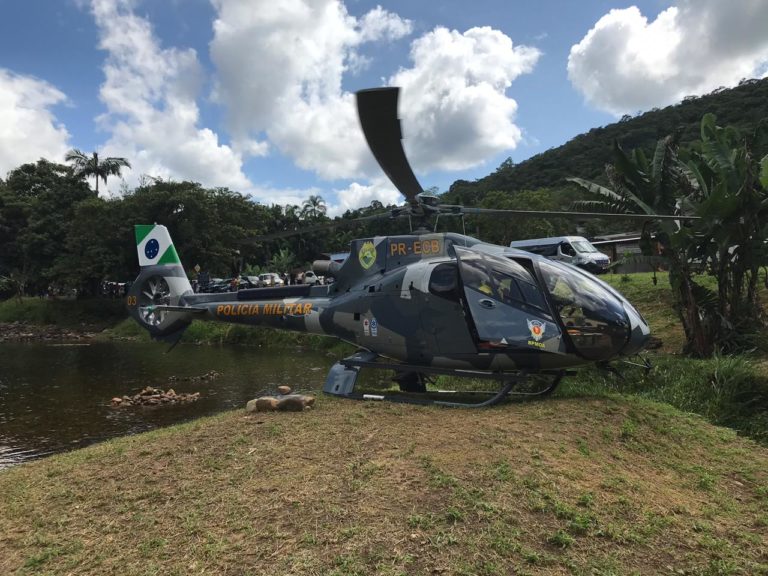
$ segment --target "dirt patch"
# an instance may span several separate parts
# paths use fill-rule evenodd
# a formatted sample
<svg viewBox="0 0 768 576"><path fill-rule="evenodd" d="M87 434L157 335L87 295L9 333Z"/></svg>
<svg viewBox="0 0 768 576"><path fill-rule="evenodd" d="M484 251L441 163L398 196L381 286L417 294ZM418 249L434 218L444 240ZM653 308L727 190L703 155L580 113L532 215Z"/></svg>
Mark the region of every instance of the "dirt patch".
<svg viewBox="0 0 768 576"><path fill-rule="evenodd" d="M64 328L54 325L41 325L19 322L0 323L0 342L57 342L61 341L66 342L86 342L90 340L94 337L95 333L86 327L80 329Z"/></svg>

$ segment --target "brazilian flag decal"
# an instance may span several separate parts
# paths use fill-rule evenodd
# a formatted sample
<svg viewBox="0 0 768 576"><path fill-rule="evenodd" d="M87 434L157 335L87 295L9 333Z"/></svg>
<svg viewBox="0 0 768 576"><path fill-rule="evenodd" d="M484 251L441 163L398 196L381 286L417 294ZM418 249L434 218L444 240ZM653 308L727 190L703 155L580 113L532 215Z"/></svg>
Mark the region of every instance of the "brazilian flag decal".
<svg viewBox="0 0 768 576"><path fill-rule="evenodd" d="M170 236L166 227L161 225L153 224L155 225L135 225L135 233L139 262L140 266L145 266L169 264L180 264L180 260L171 240Z"/></svg>

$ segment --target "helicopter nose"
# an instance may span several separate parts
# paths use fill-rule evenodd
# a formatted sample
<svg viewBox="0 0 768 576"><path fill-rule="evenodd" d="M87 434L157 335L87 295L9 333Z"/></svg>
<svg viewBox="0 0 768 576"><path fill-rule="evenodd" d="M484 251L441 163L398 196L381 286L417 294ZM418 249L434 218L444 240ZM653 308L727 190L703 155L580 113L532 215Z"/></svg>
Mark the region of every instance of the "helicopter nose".
<svg viewBox="0 0 768 576"><path fill-rule="evenodd" d="M633 306L626 302L623 303L625 312L630 322L630 336L627 343L622 349L620 353L626 356L630 356L639 352L646 346L650 338L650 329L648 325L639 313L635 310Z"/></svg>

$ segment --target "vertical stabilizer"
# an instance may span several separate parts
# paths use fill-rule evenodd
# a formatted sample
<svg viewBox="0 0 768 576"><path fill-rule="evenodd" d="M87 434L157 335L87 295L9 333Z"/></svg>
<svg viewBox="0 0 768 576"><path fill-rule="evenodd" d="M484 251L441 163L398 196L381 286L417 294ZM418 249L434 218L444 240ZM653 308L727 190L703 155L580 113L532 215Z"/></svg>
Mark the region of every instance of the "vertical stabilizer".
<svg viewBox="0 0 768 576"><path fill-rule="evenodd" d="M177 340L191 321L191 313L165 308L184 306L184 296L192 294L193 290L184 270L167 228L162 225L135 225L135 235L138 259L141 269L139 276L133 284L128 296L128 306L132 316L143 327L149 331L153 338L171 341Z"/></svg>

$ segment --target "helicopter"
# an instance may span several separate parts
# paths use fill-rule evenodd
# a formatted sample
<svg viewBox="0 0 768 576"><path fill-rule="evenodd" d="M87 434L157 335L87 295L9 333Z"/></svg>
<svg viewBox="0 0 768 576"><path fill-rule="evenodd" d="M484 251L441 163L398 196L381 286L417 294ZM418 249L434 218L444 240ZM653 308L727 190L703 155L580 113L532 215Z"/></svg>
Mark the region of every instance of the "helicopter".
<svg viewBox="0 0 768 576"><path fill-rule="evenodd" d="M443 215L488 214L511 216L606 217L605 213L553 212L484 209L440 204L438 198L424 193L405 156L397 111L399 92L398 87L365 89L356 93L358 115L365 138L380 167L406 199L406 204L377 217L394 218L407 217L412 223L410 234L362 238L351 241L348 257L341 264L328 260L314 261L313 272L335 278L332 284L250 288L231 293L195 294L166 227L160 224L134 226L140 271L126 298L130 314L152 337L175 345L193 319L264 326L335 337L357 346L357 352L331 365L322 391L343 398L396 401L447 406L483 407L496 404L511 396L532 397L549 395L575 367L630 359L640 353L650 340L650 329L644 318L623 295L587 271L519 249L491 244L456 232L437 233L429 223ZM466 393L428 389L427 384L437 375L485 380L495 385L490 391ZM399 390L370 393L356 388L362 369L392 370ZM648 221L648 215L620 215Z"/></svg>

